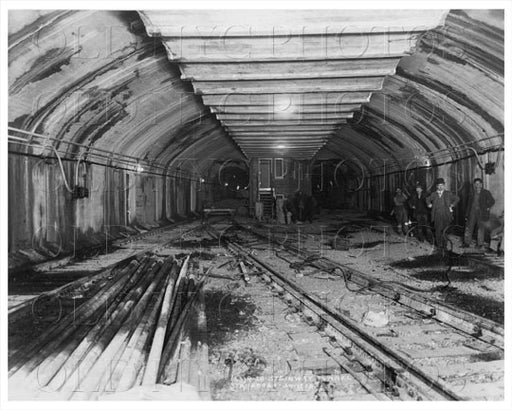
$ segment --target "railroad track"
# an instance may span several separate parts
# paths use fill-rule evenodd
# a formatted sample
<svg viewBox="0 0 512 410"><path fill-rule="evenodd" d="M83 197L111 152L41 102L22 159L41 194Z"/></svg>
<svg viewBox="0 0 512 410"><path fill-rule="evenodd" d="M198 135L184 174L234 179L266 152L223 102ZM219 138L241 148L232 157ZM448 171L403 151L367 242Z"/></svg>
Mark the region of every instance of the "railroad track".
<svg viewBox="0 0 512 410"><path fill-rule="evenodd" d="M291 306L298 310L308 322L317 327L322 334L332 342L333 348L325 351L345 369L357 369L356 374L373 387L377 378L380 382L381 391L390 397L405 400L503 400L503 328L495 323L428 299L396 284L387 284L370 278L354 269L311 254L307 251L281 242L278 247L276 239L235 224L232 229L227 225L222 231L210 229L210 234L223 240L232 253L243 257L253 265L259 276L273 288ZM331 297L320 297L314 281L310 276L319 271L331 279L328 287ZM243 241L261 249L270 243L269 252L255 254L254 249L244 246ZM233 232L237 232L236 243L229 238ZM297 266L303 267L298 275Z"/></svg>
<svg viewBox="0 0 512 410"><path fill-rule="evenodd" d="M251 235L255 235L264 241L264 245L274 250L276 246L280 249L285 249L295 255L307 261L309 265L321 270L328 272L339 269L343 275L344 280L349 281L360 287L371 288L372 291L397 301L416 310L428 316L435 316L437 320L441 321L482 340L498 347L503 348L504 329L501 325L495 322L443 303L436 299L432 299L411 289L405 284L394 281L386 281L375 279L352 267L321 256L317 253L309 251L300 245L301 241L290 241L288 236L284 241L282 237L273 237L274 233L269 234L248 226L237 224L236 227ZM292 243L298 243L297 247Z"/></svg>
<svg viewBox="0 0 512 410"><path fill-rule="evenodd" d="M230 277L231 281L249 282L256 275L261 281L259 286L280 298L284 306L302 317L305 324L318 336L311 352L305 352L301 358L316 366L315 373L330 370L318 365L318 361L333 364L342 371L343 381L339 385L358 384L367 394L364 399L370 396L378 400L503 400L503 328L486 320L474 321L472 316L441 305L398 285L372 280L356 270L319 257L306 250L284 244L281 238L269 238L260 232L254 232L236 224L217 222L216 227L199 225L185 231L200 248L203 241L195 238L206 233L218 241L219 246L225 246L235 258L230 258L240 269L240 275ZM106 276L96 275L69 285L65 293L62 288L54 297L71 297L111 275L108 271L103 271ZM324 391L329 400L345 399L343 395L336 396L332 390L334 386L318 375L318 393ZM161 250L170 244L162 240L154 245L153 252L160 252L163 256L176 253L180 246L173 237L174 249ZM183 363L187 373L194 374L193 363L186 360L188 354L185 350ZM16 348L10 355L24 360L23 352ZM329 284L325 295L321 291L320 282ZM255 253L255 248L268 251ZM141 257L146 251L138 253L136 259ZM377 322L384 317L385 325ZM183 336L173 335L182 341ZM385 315L379 316L382 308Z"/></svg>

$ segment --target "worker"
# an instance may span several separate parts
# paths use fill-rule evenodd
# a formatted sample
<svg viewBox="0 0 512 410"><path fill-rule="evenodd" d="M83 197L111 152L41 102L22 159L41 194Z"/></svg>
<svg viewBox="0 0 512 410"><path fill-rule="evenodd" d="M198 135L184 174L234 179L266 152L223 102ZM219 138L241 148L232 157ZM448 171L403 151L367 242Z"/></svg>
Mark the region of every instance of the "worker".
<svg viewBox="0 0 512 410"><path fill-rule="evenodd" d="M431 208L431 217L434 224L435 232L435 239L437 248L444 251L445 245L445 238L446 230L450 225L453 220L453 210L459 201L459 197L454 193L445 190L445 182L443 178L438 178L436 181L436 191L432 193L427 197L426 202L428 207Z"/></svg>
<svg viewBox="0 0 512 410"><path fill-rule="evenodd" d="M473 182L473 186L466 209L465 219L466 223L464 237L463 247L467 247L471 245L475 226L477 227L477 249L483 249L486 229L488 225L490 213L490 208L494 205L495 201L491 193L487 190L483 188L483 182L481 178L475 178Z"/></svg>
<svg viewBox="0 0 512 410"><path fill-rule="evenodd" d="M317 206L317 202L315 198L314 197L310 195L311 196L306 196L305 205L305 210L304 219L310 222L311 224L313 221L313 217Z"/></svg>
<svg viewBox="0 0 512 410"><path fill-rule="evenodd" d="M292 199L290 195L287 195L283 203L283 211L285 219L285 223L288 224L292 224L293 206Z"/></svg>
<svg viewBox="0 0 512 410"><path fill-rule="evenodd" d="M504 256L504 212L502 212L498 219L499 226L493 229L490 234L490 243L489 250L496 252L497 256Z"/></svg>
<svg viewBox="0 0 512 410"><path fill-rule="evenodd" d="M412 210L412 216L416 223L416 228L417 236L418 240L422 242L426 239L431 242L432 238L432 234L429 221L429 209L426 201L427 197L425 193L421 184L417 183L415 189L415 194L412 195L408 202L409 206Z"/></svg>
<svg viewBox="0 0 512 410"><path fill-rule="evenodd" d="M398 187L395 192L395 196L393 198L394 203L394 207L393 211L397 224L397 231L406 235L407 233L406 231L408 223L409 217L408 219L408 214L406 209L407 197L403 194L402 189Z"/></svg>
<svg viewBox="0 0 512 410"><path fill-rule="evenodd" d="M304 194L301 189L296 192L296 193L294 201L295 203L295 209L297 213L296 218L299 222L304 222L306 199Z"/></svg>

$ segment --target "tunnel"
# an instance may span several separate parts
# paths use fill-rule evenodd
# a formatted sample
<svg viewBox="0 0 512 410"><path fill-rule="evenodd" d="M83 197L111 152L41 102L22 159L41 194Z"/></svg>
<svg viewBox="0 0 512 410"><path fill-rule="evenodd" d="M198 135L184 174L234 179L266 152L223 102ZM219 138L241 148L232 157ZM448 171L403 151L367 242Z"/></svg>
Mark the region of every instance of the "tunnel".
<svg viewBox="0 0 512 410"><path fill-rule="evenodd" d="M9 395L16 400L34 395L32 400L97 399L103 394L124 400L181 400L187 393L199 400L354 400L402 398L409 400L503 400L503 328L504 324L505 92L505 8L429 9L294 9L284 9L33 10L7 10L7 110L8 150L7 229L9 349ZM81 379L87 388L107 380L92 352L99 347L109 360L123 360L135 338L148 334L153 338L130 363L141 363L131 382L139 387L119 393L65 393L70 383L56 384L61 371L54 362L65 355L78 359L78 349L90 362L90 373ZM107 297L114 275L130 292L114 312L122 319L133 302L132 316L155 322L154 330L121 324L114 334L108 319L91 337L79 324L66 345L64 319L82 306L95 312L95 298ZM452 350L429 354L402 346L385 366L378 360L400 336L399 319L413 315L434 328L439 322L457 330ZM305 333L311 345L321 345L316 332L292 330L290 315L274 326L255 317L269 303L263 285L293 308L292 298L303 298L294 313L337 341L342 360L324 346L326 365L298 342ZM288 371L299 368L312 374L299 394L290 386L259 390L246 384L268 374L272 347L286 345L274 329L287 330L297 358L287 360ZM194 377L184 380L191 392L173 390L172 364L151 367L155 354L170 361L181 355L171 341L179 336L191 355L209 361L210 383L205 395ZM45 389L24 390L23 382L42 362L55 371ZM346 297L330 307L327 320L317 311L331 284L348 288ZM357 379L364 389L342 394L335 389L344 384L337 376ZM160 316L151 316L149 289L162 290ZM407 360L423 361L413 382L401 375ZM254 344L247 348L248 339L232 341L222 331L224 325L229 335L253 331ZM354 297L377 289L384 304ZM351 339L356 323L367 330L360 345ZM185 334L178 304L196 326ZM429 369L437 356L444 358L434 382ZM201 337L206 322L215 328L207 344ZM219 352L225 375L213 365L212 353ZM287 268L304 289L289 283L282 270ZM339 323L349 326L348 334L332 336ZM170 303L169 325L161 329L166 303ZM148 393L139 388L158 381L160 388ZM164 267L176 284L165 288ZM406 305L414 314L389 313ZM403 337L409 345L421 343L412 334ZM458 371L442 377L445 365ZM222 284L208 289L207 277ZM202 366L189 364L184 368L192 373ZM205 294L190 296L195 285ZM379 381L364 384L360 375ZM326 372L334 366L342 374Z"/></svg>

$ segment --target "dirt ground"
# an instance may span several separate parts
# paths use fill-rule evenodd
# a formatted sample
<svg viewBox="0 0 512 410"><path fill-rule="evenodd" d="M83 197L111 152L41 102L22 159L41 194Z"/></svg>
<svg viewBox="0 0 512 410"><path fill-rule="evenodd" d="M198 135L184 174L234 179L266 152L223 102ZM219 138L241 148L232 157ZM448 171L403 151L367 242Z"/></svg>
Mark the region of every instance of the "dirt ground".
<svg viewBox="0 0 512 410"><path fill-rule="evenodd" d="M495 258L488 264L472 263L472 258L465 257L465 253L476 252L472 249L465 250L460 248L460 238L454 235L450 236L453 252L442 254L436 253L431 243L418 241L415 237L408 237L398 234L389 224L379 221L369 221L364 214L348 211L341 211L334 213L325 213L316 217L313 223L283 225L267 224L258 226L270 232L278 232L283 241L326 257L383 281L396 282L404 284L414 290L440 301L502 324L504 319L504 280L503 259ZM328 281L323 281L327 291L329 286ZM255 223L247 219L246 223ZM296 239L299 231L300 240ZM482 256L475 254L476 259Z"/></svg>
<svg viewBox="0 0 512 410"><path fill-rule="evenodd" d="M367 394L348 374L332 371L327 355L321 355L323 348L329 348L328 341L308 325L261 281L253 277L248 284L241 280L235 258L219 245L219 241L206 238L202 232L194 232L179 239L167 250L179 258L189 253L200 271L213 267L212 273L218 276L209 279L205 289L205 297L208 335L210 388L213 400L370 400L375 398ZM290 225L256 224L258 228L277 235L280 240L334 260L380 280L405 285L423 294L503 324L504 308L503 270L471 264L463 257L440 255L432 252L432 247L413 238L398 235L381 222L375 221L375 229L370 229L367 218L363 214L340 212L318 216L313 223ZM342 278L336 278L311 269L297 272L299 283L321 298L337 298L346 293L336 306L340 312L357 321L362 321L362 312L371 308L376 312L385 308L394 324L406 319L392 314L398 308L394 302L383 307L381 301L357 298L364 306L356 307L356 298L352 298ZM269 250L262 241L253 244L253 251L264 257ZM272 253L275 268L289 271L287 261L278 259ZM255 225L254 221L248 219L240 222Z"/></svg>
<svg viewBox="0 0 512 410"><path fill-rule="evenodd" d="M210 388L213 400L368 400L372 399L346 373L331 373L327 375L293 366L306 362L322 362L322 367L329 368L328 357L320 356L324 347L329 348L328 341L309 326L262 282L254 277L247 283L241 280L238 268L228 264L234 258L209 240L202 240L200 249L195 248L193 254L203 257L208 253L216 257L204 263L215 265L214 273L231 279L211 278L206 286L205 294L208 330ZM386 233L357 227L353 218L349 227L346 214L326 217L313 224L285 226L269 225L256 227L272 230L281 241L295 241L293 244L321 254L381 280L404 284L429 296L499 322L503 319L503 277L494 271L485 272L459 261L448 261L440 255L432 253L429 245L390 232ZM364 325L364 311L385 312L391 325L400 327L402 321L405 327L411 318L400 316L400 307L395 303L376 298L370 293L364 298L358 289L347 289L343 280L310 268L295 273L297 283L318 297L327 301L336 299L336 307L342 314ZM251 239L253 251L279 271L293 275L285 258L294 259L283 251L281 260L260 241ZM377 336L383 336L387 327L370 329ZM242 233L234 231L229 239L239 238L244 241ZM416 349L423 342L419 340L409 347ZM183 242L192 249L197 241ZM426 350L439 348L425 345ZM453 341L442 341L451 346ZM439 366L429 362L424 365ZM255 224L247 219L244 223ZM297 240L297 230L301 239ZM338 243L333 250L334 241Z"/></svg>
<svg viewBox="0 0 512 410"><path fill-rule="evenodd" d="M210 388L213 400L371 400L376 399L367 394L363 387L349 375L340 371L323 352L322 348L329 348L328 338L320 336L313 327L309 326L259 279L254 278L247 285L240 281L225 281L218 279L210 279L205 290L208 335ZM233 275L233 272L226 271L225 275Z"/></svg>

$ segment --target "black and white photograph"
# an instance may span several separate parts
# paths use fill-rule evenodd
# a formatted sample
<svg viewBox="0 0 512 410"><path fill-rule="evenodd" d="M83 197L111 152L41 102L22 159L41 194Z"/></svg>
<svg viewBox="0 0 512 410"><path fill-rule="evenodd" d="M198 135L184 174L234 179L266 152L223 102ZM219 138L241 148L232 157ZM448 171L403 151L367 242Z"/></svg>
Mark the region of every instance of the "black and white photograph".
<svg viewBox="0 0 512 410"><path fill-rule="evenodd" d="M505 280L505 122L510 120L510 47L511 5L504 1L358 2L188 2L154 1L24 2L4 1L1 6L1 85L3 262L1 280L1 407L7 409L68 409L70 400L77 409L169 408L181 404L218 408L229 405L312 408L332 402L344 409L451 408L459 401L469 402L465 408L506 409L511 407L510 280Z"/></svg>

